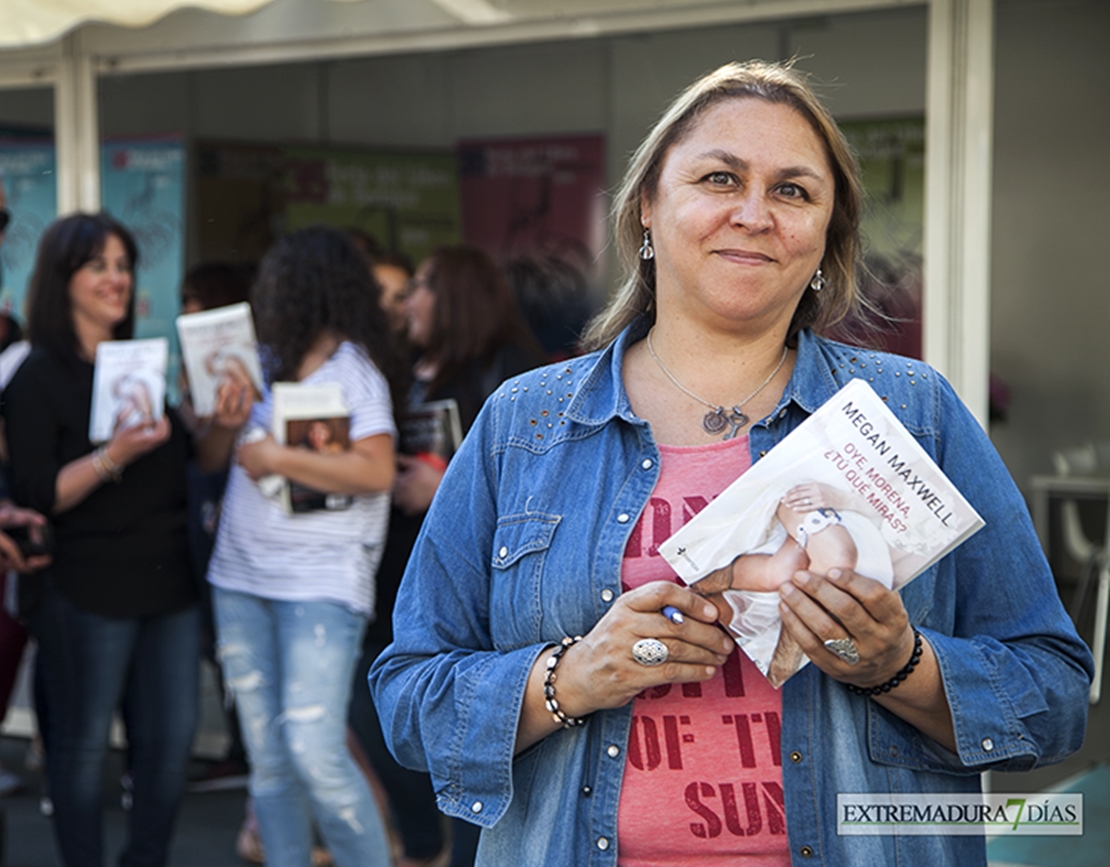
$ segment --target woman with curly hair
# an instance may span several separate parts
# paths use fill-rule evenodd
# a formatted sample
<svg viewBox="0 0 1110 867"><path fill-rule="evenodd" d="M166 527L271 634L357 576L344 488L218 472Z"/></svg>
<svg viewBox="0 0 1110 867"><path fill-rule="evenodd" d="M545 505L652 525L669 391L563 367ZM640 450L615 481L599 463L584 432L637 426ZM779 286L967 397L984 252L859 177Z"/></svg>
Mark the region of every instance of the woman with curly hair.
<svg viewBox="0 0 1110 867"><path fill-rule="evenodd" d="M264 258L251 297L268 380L340 384L350 415L350 449L332 454L278 444L269 434L273 405L270 388L252 410L246 433L238 442L208 576L213 588L220 659L226 681L238 705L251 768L250 785L267 865L299 867L309 864L313 819L339 867L389 864L389 851L381 818L366 782L346 747L346 714L354 668L366 623L374 612L374 577L386 534L394 472L394 425L391 394L398 368L377 287L362 256L342 232L322 227L301 230L279 241ZM289 514L255 482L273 474L320 491L345 495L346 508Z"/></svg>

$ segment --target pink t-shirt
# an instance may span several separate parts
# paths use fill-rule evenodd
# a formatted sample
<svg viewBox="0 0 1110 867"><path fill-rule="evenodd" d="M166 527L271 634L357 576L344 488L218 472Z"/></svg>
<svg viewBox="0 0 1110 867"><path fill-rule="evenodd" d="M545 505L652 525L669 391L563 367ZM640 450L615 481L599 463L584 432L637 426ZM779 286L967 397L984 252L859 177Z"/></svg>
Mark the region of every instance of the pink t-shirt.
<svg viewBox="0 0 1110 867"><path fill-rule="evenodd" d="M666 686L643 692L635 701L618 817L619 863L622 867L678 867L682 865L752 865L756 867L783 867L790 863L786 834L780 752L781 694L772 687L744 653L736 649L713 679L702 683ZM658 551L658 545L693 517L750 466L748 436L696 447L661 446L660 479L624 553L622 583L626 591L653 580L680 581Z"/></svg>

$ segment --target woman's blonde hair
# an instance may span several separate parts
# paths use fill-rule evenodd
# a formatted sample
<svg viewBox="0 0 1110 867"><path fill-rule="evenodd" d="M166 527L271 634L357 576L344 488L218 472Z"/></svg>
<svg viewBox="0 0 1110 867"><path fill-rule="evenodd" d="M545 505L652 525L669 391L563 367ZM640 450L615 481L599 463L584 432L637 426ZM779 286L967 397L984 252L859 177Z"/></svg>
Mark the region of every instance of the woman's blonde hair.
<svg viewBox="0 0 1110 867"><path fill-rule="evenodd" d="M859 309L861 302L854 275L860 246L859 224L862 207L862 188L856 163L849 146L832 117L811 90L804 75L786 64L753 61L727 64L696 81L675 100L634 153L616 195L612 211L616 246L626 276L614 297L588 326L583 337L584 348L595 349L609 344L638 314L655 312L655 260L641 260L638 251L642 241L641 200L654 196L665 157L670 148L684 138L705 111L726 99L754 98L789 106L805 118L823 144L835 179L835 196L821 268L826 283L823 292L805 292L791 322L790 337L807 326L825 330Z"/></svg>

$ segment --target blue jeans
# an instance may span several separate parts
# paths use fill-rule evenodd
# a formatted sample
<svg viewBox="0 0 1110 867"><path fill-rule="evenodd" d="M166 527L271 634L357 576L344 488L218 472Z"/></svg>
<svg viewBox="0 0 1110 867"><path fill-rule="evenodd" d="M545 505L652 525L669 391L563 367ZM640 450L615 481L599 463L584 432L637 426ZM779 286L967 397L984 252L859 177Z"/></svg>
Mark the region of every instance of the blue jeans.
<svg viewBox="0 0 1110 867"><path fill-rule="evenodd" d="M312 817L339 867L387 867L391 858L383 824L367 783L346 746L346 722L353 670L358 657L366 618L336 603L270 600L213 587L218 639L217 648L226 684L235 697L251 767L250 786L268 867L304 867L310 863Z"/></svg>
<svg viewBox="0 0 1110 867"><path fill-rule="evenodd" d="M44 679L49 715L47 770L53 805L55 834L65 867L103 867L102 813L103 775L113 711L126 705L130 766L134 782L134 802L129 818L129 840L120 858L121 867L159 867L166 862L170 836L187 778L188 763L197 720L199 623L196 606L168 614L133 618L111 618L79 610L46 579L42 601L31 614L31 626L39 645L38 662Z"/></svg>

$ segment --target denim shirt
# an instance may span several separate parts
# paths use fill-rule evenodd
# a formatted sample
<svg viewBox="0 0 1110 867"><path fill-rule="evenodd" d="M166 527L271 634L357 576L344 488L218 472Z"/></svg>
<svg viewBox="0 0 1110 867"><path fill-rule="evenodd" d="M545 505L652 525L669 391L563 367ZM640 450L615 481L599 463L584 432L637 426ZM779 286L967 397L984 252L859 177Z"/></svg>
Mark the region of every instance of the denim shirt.
<svg viewBox="0 0 1110 867"><path fill-rule="evenodd" d="M394 640L369 673L386 740L403 765L430 770L441 810L484 826L478 861L481 865L616 865L617 814L633 705L592 714L584 727L557 731L514 758L514 742L528 675L542 651L565 636L587 634L621 593L621 563L626 543L657 482L660 457L650 426L634 415L620 376L625 350L645 334L649 323L640 318L604 351L536 370L504 383L490 398L445 475L404 576L394 615ZM792 376L776 409L749 431L753 462L761 457L853 376L869 382L987 522L984 529L901 590L906 610L935 650L954 723L957 753L950 752L868 698L860 698L810 664L784 685L781 749L789 846L794 865L984 864L984 839L970 836L837 836L837 792L976 792L984 769L1022 770L1061 760L1082 744L1092 660L1063 609L1023 500L983 430L939 374L919 361L860 350L802 332Z"/></svg>

